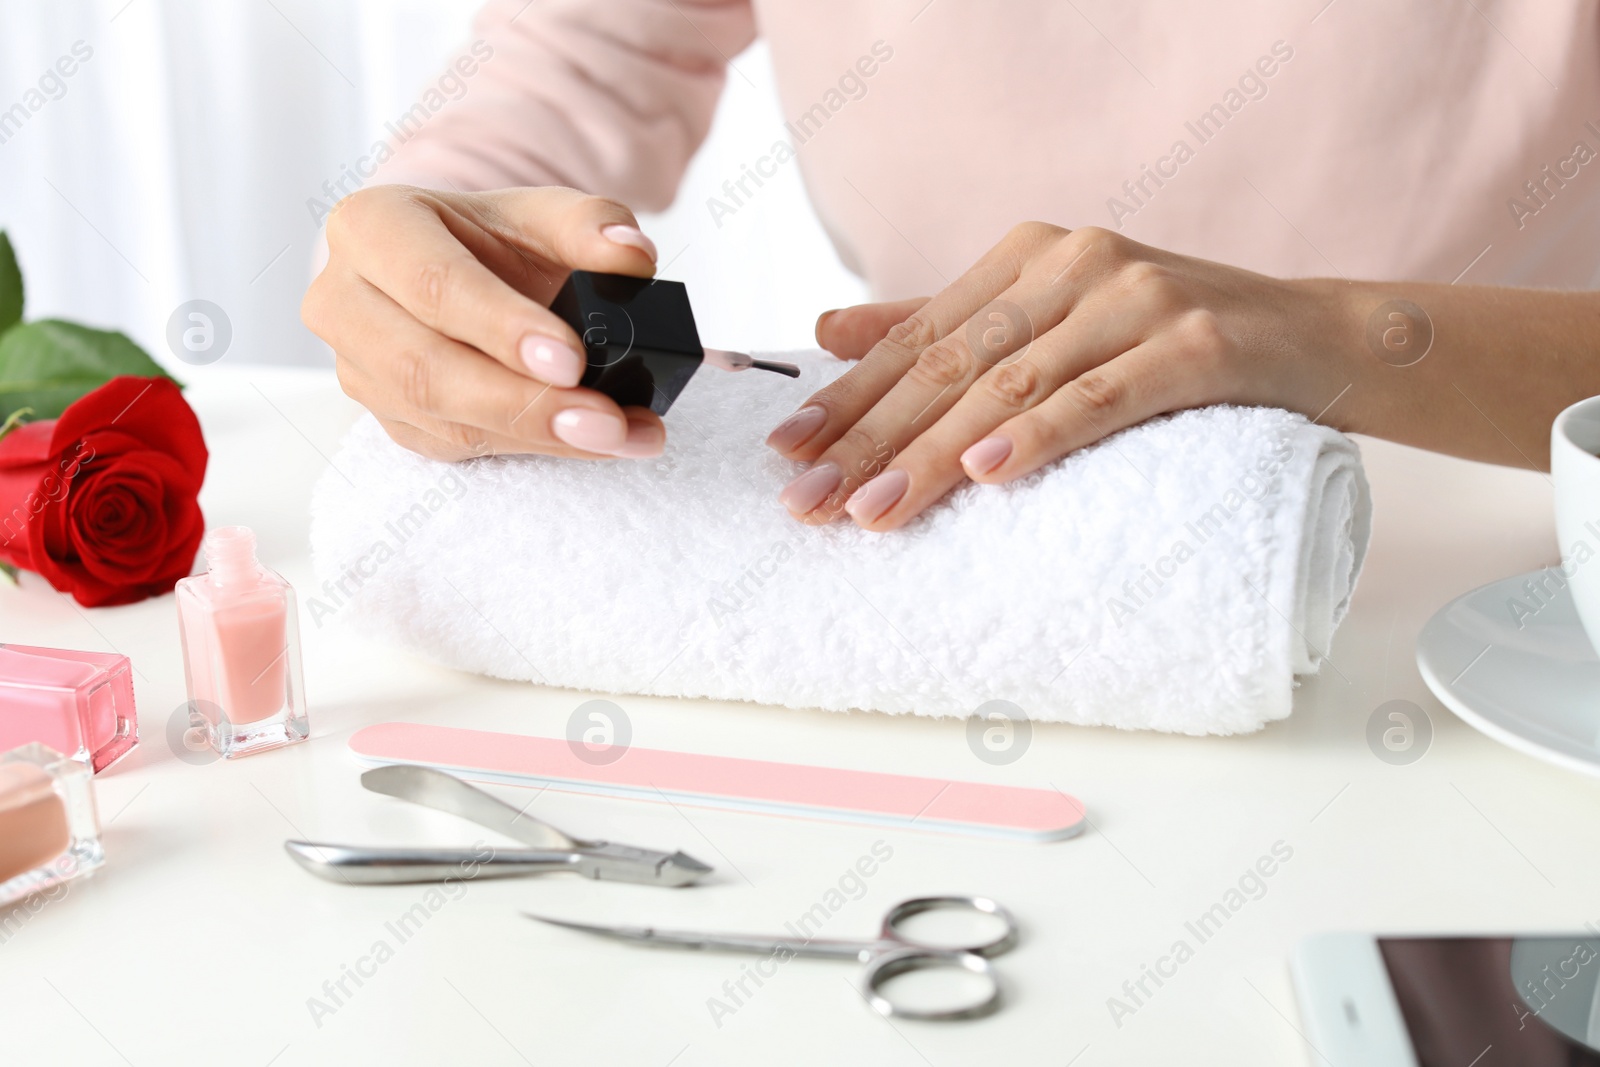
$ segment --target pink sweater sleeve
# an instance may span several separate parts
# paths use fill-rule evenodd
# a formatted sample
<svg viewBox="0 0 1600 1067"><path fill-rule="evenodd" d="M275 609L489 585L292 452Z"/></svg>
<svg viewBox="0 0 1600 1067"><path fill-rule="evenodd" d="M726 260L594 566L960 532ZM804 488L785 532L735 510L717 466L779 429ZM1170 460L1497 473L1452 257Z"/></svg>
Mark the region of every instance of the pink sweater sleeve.
<svg viewBox="0 0 1600 1067"><path fill-rule="evenodd" d="M378 179L476 190L522 185L560 184L615 198L642 209L659 210L669 205L688 162L706 136L724 82L727 60L754 41L755 25L750 0L489 0L474 19L474 44L459 53L477 67L473 76L460 78L466 89L417 128L390 126L396 155L379 170Z"/></svg>

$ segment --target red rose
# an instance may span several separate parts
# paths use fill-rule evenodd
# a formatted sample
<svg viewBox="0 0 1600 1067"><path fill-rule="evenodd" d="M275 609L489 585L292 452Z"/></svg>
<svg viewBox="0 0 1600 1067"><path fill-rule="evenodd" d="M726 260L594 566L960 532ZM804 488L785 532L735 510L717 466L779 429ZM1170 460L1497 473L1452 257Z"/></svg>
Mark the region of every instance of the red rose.
<svg viewBox="0 0 1600 1067"><path fill-rule="evenodd" d="M128 603L166 592L190 572L205 527L197 499L209 457L197 418L173 382L163 378L118 377L72 403L58 419L27 423L0 439L0 561L40 574L54 587L89 607Z"/></svg>

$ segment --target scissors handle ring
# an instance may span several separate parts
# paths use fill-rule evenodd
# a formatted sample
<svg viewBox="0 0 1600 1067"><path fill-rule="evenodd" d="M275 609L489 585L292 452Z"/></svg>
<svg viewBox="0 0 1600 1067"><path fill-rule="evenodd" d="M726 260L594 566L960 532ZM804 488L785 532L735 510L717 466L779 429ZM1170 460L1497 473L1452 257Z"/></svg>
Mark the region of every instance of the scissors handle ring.
<svg viewBox="0 0 1600 1067"><path fill-rule="evenodd" d="M986 959L973 953L957 950L906 947L879 955L868 963L863 974L863 994L872 1008L884 1016L923 1021L950 1021L981 1018L997 1011L1001 1002L1001 988L992 964ZM948 1008L920 1009L900 1006L883 993L883 987L896 976L912 971L930 968L957 968L982 976L989 985L988 996L970 1003Z"/></svg>
<svg viewBox="0 0 1600 1067"><path fill-rule="evenodd" d="M1018 923L1009 910L991 898L966 895L944 895L912 898L900 902L889 909L884 918L882 936L885 940L899 943L927 952L958 952L988 959L1002 954L1016 946L1018 939ZM990 940L976 944L957 946L929 944L905 935L899 928L904 921L918 914L939 910L957 910L974 911L995 916L1002 924L1002 931Z"/></svg>

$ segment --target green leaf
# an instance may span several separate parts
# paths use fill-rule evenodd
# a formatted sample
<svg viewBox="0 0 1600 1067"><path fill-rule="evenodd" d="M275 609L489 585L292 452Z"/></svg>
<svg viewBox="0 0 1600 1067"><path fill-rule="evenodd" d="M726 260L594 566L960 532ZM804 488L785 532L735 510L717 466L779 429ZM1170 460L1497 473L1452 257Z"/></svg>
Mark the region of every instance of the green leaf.
<svg viewBox="0 0 1600 1067"><path fill-rule="evenodd" d="M20 408L10 413L0 425L0 439L4 438L9 432L15 429L34 413L31 408Z"/></svg>
<svg viewBox="0 0 1600 1067"><path fill-rule="evenodd" d="M4 332L21 321L24 303L24 288L19 266L13 249L6 232L0 229L0 334Z"/></svg>
<svg viewBox="0 0 1600 1067"><path fill-rule="evenodd" d="M59 320L44 320L15 326L0 336L0 419L9 419L20 409L31 408L36 419L57 418L71 403L117 376L129 376L172 378L136 344L120 332L98 330Z"/></svg>
<svg viewBox="0 0 1600 1067"><path fill-rule="evenodd" d="M13 586L18 585L18 580L19 570L15 567L0 561L0 579Z"/></svg>

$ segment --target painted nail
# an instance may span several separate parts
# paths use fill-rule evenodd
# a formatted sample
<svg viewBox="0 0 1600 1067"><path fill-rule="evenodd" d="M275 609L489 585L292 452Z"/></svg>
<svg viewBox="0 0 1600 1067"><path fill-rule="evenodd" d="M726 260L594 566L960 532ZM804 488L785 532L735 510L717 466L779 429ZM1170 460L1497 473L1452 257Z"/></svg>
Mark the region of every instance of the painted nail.
<svg viewBox="0 0 1600 1067"><path fill-rule="evenodd" d="M777 451L788 452L806 443L818 432L826 421L827 411L819 405L807 405L794 413L777 426L766 439L766 444Z"/></svg>
<svg viewBox="0 0 1600 1067"><path fill-rule="evenodd" d="M811 512L831 495L838 487L842 479L841 469L836 463L828 462L813 467L791 481L779 494L779 502L791 512L800 515Z"/></svg>
<svg viewBox="0 0 1600 1067"><path fill-rule="evenodd" d="M857 490L845 505L845 509L858 524L867 525L877 520L900 501L909 486L909 475L903 470L895 469L883 473Z"/></svg>
<svg viewBox="0 0 1600 1067"><path fill-rule="evenodd" d="M576 448L591 452L611 454L625 445L628 431L624 420L609 413L583 408L570 408L557 413L552 420L552 430L560 440Z"/></svg>
<svg viewBox="0 0 1600 1067"><path fill-rule="evenodd" d="M548 384L560 387L572 387L578 385L584 371L585 361L575 352L564 344L549 337L538 334L528 334L522 340L519 347L519 353L525 365L534 376Z"/></svg>
<svg viewBox="0 0 1600 1067"><path fill-rule="evenodd" d="M612 454L621 458L637 459L654 458L660 456L664 450L665 436L664 429L656 424L630 420L626 438L621 446L613 450Z"/></svg>
<svg viewBox="0 0 1600 1067"><path fill-rule="evenodd" d="M968 474L975 477L988 474L1004 463L1013 452L1013 443L1010 438L1000 435L995 435L986 438L969 447L960 457L960 462Z"/></svg>
<svg viewBox="0 0 1600 1067"><path fill-rule="evenodd" d="M654 243L636 227L622 224L612 224L601 229L600 234L611 242L641 250L653 261L657 260L658 252Z"/></svg>

